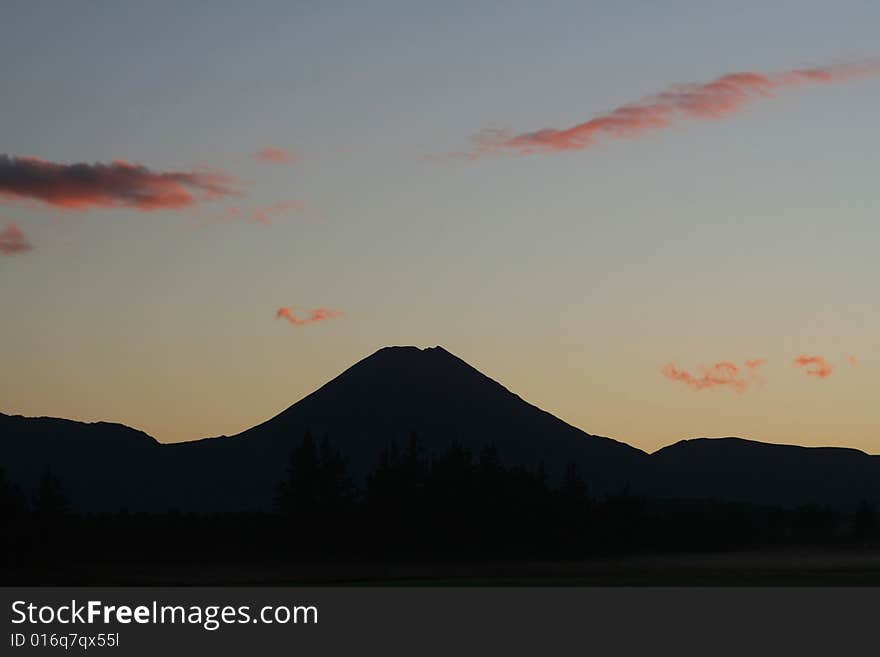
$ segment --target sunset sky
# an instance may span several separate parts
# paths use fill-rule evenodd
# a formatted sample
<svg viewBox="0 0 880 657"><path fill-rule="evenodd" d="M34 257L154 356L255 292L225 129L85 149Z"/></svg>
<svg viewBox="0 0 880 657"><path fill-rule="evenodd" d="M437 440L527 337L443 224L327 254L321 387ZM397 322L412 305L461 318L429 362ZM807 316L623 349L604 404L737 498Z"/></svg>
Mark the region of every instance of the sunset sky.
<svg viewBox="0 0 880 657"><path fill-rule="evenodd" d="M788 2L253 2L4 2L0 14L0 85L3 91L0 154L0 412L123 422L167 442L238 432L274 415L383 345L443 346L526 399L590 433L608 435L649 451L687 437L735 435L765 441L849 446L880 454L876 380L880 378L879 209L880 2Z"/></svg>

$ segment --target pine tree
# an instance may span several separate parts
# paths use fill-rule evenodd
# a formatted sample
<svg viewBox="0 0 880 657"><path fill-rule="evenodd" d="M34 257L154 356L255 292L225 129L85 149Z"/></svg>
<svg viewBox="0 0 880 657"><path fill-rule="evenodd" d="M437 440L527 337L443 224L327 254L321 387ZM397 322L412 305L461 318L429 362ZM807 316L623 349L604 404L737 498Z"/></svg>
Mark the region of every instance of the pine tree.
<svg viewBox="0 0 880 657"><path fill-rule="evenodd" d="M291 452L286 479L281 485L275 502L283 514L291 516L308 517L314 514L318 499L318 457L315 442L310 432L306 432L302 443Z"/></svg>
<svg viewBox="0 0 880 657"><path fill-rule="evenodd" d="M68 512L68 504L59 478L53 474L47 467L40 481L34 501L34 513L37 520L42 523L53 523L65 516Z"/></svg>

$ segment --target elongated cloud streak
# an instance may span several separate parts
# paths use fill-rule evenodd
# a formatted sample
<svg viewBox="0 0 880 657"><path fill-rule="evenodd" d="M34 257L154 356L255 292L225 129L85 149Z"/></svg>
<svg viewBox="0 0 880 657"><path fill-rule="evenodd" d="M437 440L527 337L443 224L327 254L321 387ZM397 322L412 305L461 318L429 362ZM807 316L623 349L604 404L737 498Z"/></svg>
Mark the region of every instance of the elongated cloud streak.
<svg viewBox="0 0 880 657"><path fill-rule="evenodd" d="M833 371L833 366L827 362L825 358L821 356L815 356L801 355L794 359L794 365L806 368L805 373L810 376L814 376L821 379L829 378Z"/></svg>
<svg viewBox="0 0 880 657"><path fill-rule="evenodd" d="M695 390L701 390L719 387L729 387L741 393L745 391L750 385L758 380L753 371L762 366L766 362L762 359L753 359L746 361L746 372L732 362L726 361L718 362L708 367L700 367L700 374L693 374L685 370L680 370L672 363L665 365L661 370L661 374L670 380L684 383Z"/></svg>
<svg viewBox="0 0 880 657"><path fill-rule="evenodd" d="M258 150L256 154L256 159L260 162L270 164L288 164L292 163L296 160L296 156L291 152L285 149L278 147L267 146Z"/></svg>
<svg viewBox="0 0 880 657"><path fill-rule="evenodd" d="M252 219L257 222L266 224L270 223L273 217L293 212L298 212L304 210L306 206L304 202L300 201L282 201L270 205L258 207L252 211Z"/></svg>
<svg viewBox="0 0 880 657"><path fill-rule="evenodd" d="M119 160L108 163L86 163L62 164L31 157L16 157L0 154L0 197L31 200L61 209L82 210L93 208L127 207L143 211L177 209L196 205L200 202L225 197L241 195L234 187L234 180L223 172L205 171L153 171L144 166Z"/></svg>
<svg viewBox="0 0 880 657"><path fill-rule="evenodd" d="M12 255L24 253L32 250L32 246L16 223L9 223L0 233L0 254L5 255Z"/></svg>
<svg viewBox="0 0 880 657"><path fill-rule="evenodd" d="M300 318L296 317L291 307L280 307L276 313L276 319L285 319L293 326L301 326L331 319L342 317L344 313L338 311L325 308L317 308L309 311L307 316Z"/></svg>
<svg viewBox="0 0 880 657"><path fill-rule="evenodd" d="M475 148L468 156L472 158L495 154L525 154L582 150L593 146L600 137L612 139L630 138L669 127L679 121L690 119L721 119L742 109L752 102L773 97L775 93L794 87L842 82L853 78L880 74L880 60L864 63L800 69L777 73L740 72L728 74L706 83L676 85L647 98L618 108L572 127L563 129L549 128L517 134L495 129L482 131L473 138Z"/></svg>
<svg viewBox="0 0 880 657"><path fill-rule="evenodd" d="M270 224L273 218L286 214L305 211L308 206L304 201L293 200L277 202L269 205L259 206L248 209L235 206L226 207L222 213L217 219L221 221L240 220L264 224Z"/></svg>

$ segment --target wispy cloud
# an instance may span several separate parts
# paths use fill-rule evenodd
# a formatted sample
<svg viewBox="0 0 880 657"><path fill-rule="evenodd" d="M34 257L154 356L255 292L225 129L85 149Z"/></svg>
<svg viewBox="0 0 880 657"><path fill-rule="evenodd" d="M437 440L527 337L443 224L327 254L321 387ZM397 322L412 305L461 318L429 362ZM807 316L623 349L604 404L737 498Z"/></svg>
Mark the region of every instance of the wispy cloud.
<svg viewBox="0 0 880 657"><path fill-rule="evenodd" d="M731 388L740 393L744 392L750 385L760 380L754 372L766 362L762 359L752 359L746 361L745 370L734 363L729 361L721 361L709 366L701 366L697 375L685 370L678 369L673 363L669 363L661 369L661 374L670 380L683 383L695 390L702 390L723 387Z"/></svg>
<svg viewBox="0 0 880 657"><path fill-rule="evenodd" d="M257 161L269 164L290 164L296 161L296 155L290 151L280 147L266 146L259 149L256 154Z"/></svg>
<svg viewBox="0 0 880 657"><path fill-rule="evenodd" d="M203 201L242 195L235 187L236 181L224 172L204 170L182 171L154 171L142 165L119 160L108 163L56 163L32 157L16 157L0 153L0 196L11 199L31 200L61 209L80 210L95 208L128 207L141 211L176 209L194 206Z"/></svg>
<svg viewBox="0 0 880 657"><path fill-rule="evenodd" d="M807 355L800 355L794 359L794 365L805 368L805 373L810 376L814 376L823 379L828 378L832 373L834 368L824 357L815 355L811 356Z"/></svg>
<svg viewBox="0 0 880 657"><path fill-rule="evenodd" d="M305 210L306 206L305 202L301 201L282 201L270 205L262 206L255 208L251 214L253 221L266 224L270 223L272 218L281 215Z"/></svg>
<svg viewBox="0 0 880 657"><path fill-rule="evenodd" d="M641 100L621 106L609 112L568 128L548 128L515 134L508 130L486 129L473 137L474 147L466 156L472 158L500 154L526 154L582 150L592 147L599 138L615 139L635 137L669 127L683 120L694 119L723 119L756 101L772 98L776 93L799 86L828 84L845 81L856 77L880 74L880 61L798 69L774 73L745 72L731 73L705 83L679 84Z"/></svg>
<svg viewBox="0 0 880 657"><path fill-rule="evenodd" d="M294 326L301 326L341 317L345 314L343 312L324 308L318 308L308 311L306 315L302 317L297 317L294 313L294 308L290 307L280 307L276 313L276 319L284 319Z"/></svg>
<svg viewBox="0 0 880 657"><path fill-rule="evenodd" d="M0 233L0 254L5 255L12 255L24 253L29 251L33 248L17 224L10 222Z"/></svg>
<svg viewBox="0 0 880 657"><path fill-rule="evenodd" d="M269 224L274 218L288 214L305 211L308 207L306 202L298 200L282 201L271 204L249 208L243 208L239 206L232 206L226 207L216 220L222 221L239 220L264 224Z"/></svg>

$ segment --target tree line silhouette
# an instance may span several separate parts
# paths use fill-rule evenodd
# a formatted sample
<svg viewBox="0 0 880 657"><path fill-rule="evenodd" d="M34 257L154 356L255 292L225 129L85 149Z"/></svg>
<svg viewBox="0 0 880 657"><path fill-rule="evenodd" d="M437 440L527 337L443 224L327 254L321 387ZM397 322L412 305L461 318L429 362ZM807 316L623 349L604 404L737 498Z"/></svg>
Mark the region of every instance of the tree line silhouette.
<svg viewBox="0 0 880 657"><path fill-rule="evenodd" d="M57 567L79 563L111 563L127 564L220 560L291 559L343 560L370 559L404 560L417 559L579 559L591 556L682 551L708 551L789 546L863 547L880 543L880 525L876 508L865 501L853 512L819 506L784 508L711 500L649 499L633 494L628 486L612 494L594 495L574 464L567 466L560 480L551 484L542 462L531 468L505 465L495 445L489 442L475 454L455 441L442 453L428 453L415 433L403 446L391 440L370 475L358 482L349 475L346 460L326 436L318 440L308 433L291 452L285 479L277 487L273 512L196 514L170 510L160 513L79 513L71 509L64 495L63 483L48 470L30 496L8 482L0 469L0 559L7 572L19 567Z"/></svg>

